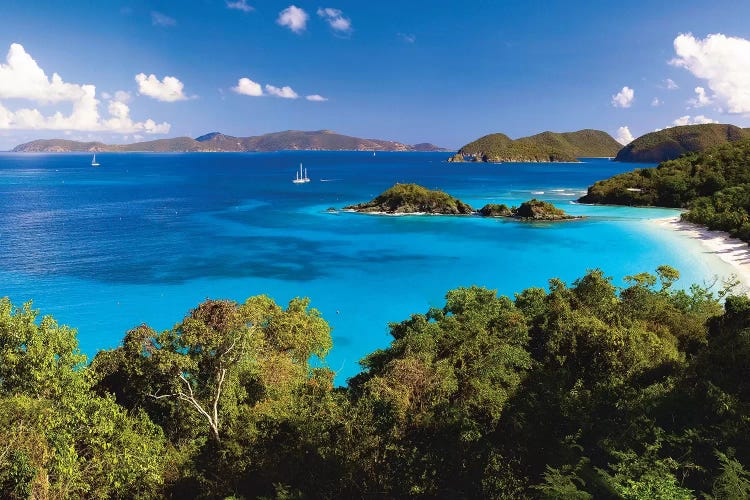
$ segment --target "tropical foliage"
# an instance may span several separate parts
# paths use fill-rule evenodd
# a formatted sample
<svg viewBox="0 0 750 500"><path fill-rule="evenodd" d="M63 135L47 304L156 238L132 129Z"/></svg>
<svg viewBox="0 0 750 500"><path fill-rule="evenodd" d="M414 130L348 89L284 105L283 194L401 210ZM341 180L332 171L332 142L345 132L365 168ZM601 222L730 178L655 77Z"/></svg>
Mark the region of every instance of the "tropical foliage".
<svg viewBox="0 0 750 500"><path fill-rule="evenodd" d="M628 277L624 287L617 287L600 270L591 271L569 286L554 278L547 289L529 288L510 298L478 286L449 291L443 306L389 325L392 343L364 358L361 371L344 387L333 387L333 373L320 363L331 346L330 328L305 299L294 299L284 308L265 296L252 297L243 303L207 299L172 328L159 333L145 324L130 330L119 348L100 352L89 366L78 350L74 331L38 314L28 304L17 308L6 299L0 300L0 496L7 498L131 497L238 498L362 498L366 497L491 498L747 498L750 484L750 299L698 286L676 289L677 271L664 265L655 274L643 273Z"/></svg>
<svg viewBox="0 0 750 500"><path fill-rule="evenodd" d="M701 153L687 155L676 160L664 162L655 168L639 169L598 182L589 188L587 194L578 201L587 203L603 203L648 206L662 206L688 209L682 216L685 220L707 226L711 229L723 230L746 241L750 241L750 140L743 140L712 148Z"/></svg>
<svg viewBox="0 0 750 500"><path fill-rule="evenodd" d="M429 189L416 184L405 184L397 183L369 202L345 207L346 210L352 210L360 212L371 212L395 214L402 213L420 213L462 215L472 214L473 210L471 206L442 191Z"/></svg>

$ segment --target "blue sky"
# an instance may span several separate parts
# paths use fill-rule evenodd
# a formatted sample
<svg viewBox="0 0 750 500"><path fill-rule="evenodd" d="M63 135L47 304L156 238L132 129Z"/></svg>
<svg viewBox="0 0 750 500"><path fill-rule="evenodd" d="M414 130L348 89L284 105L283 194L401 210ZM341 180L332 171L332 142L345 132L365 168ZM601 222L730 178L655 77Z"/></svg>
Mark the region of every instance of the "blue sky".
<svg viewBox="0 0 750 500"><path fill-rule="evenodd" d="M714 121L750 127L750 2L698 1L631 2L553 1L389 1L367 2L346 0L326 2L256 0L132 1L3 1L0 19L0 150L40 137L127 142L185 135L194 137L214 130L241 137L288 129L307 130L330 129L349 135L457 147L482 135L500 131L514 138L547 130L601 129L624 139L676 124Z"/></svg>

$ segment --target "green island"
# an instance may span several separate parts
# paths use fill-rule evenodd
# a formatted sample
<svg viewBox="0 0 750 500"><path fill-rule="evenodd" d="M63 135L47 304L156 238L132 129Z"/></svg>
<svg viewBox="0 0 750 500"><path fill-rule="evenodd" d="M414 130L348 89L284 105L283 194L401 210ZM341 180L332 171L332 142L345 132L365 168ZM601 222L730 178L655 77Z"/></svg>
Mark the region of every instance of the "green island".
<svg viewBox="0 0 750 500"><path fill-rule="evenodd" d="M697 286L685 291L673 286L680 274L664 265L652 273L629 276L624 287L616 287L604 273L594 269L570 285L552 278L547 289L529 288L507 298L483 287L458 288L447 293L444 304L389 325L392 342L361 360L362 371L341 388L333 385L334 372L321 362L332 345L330 326L305 299L294 299L284 308L265 295L238 302L207 299L166 331L140 325L127 332L118 348L100 351L90 364L78 348L76 331L33 309L0 298L0 494L4 498L497 498L635 499L746 498L750 492L750 437L750 298Z"/></svg>
<svg viewBox="0 0 750 500"><path fill-rule="evenodd" d="M416 184L407 184L397 183L369 202L344 207L344 210L348 210L365 213L400 214L415 214L419 213L451 215L469 215L475 212L471 206L442 191L436 190L431 190Z"/></svg>
<svg viewBox="0 0 750 500"><path fill-rule="evenodd" d="M467 157L473 161L494 162L577 162L579 157L610 157L615 156L622 146L604 131L586 129L575 132L559 133L546 131L535 135L514 140L501 133L490 134L482 137L464 146L453 156L448 159L449 162L462 162Z"/></svg>
<svg viewBox="0 0 750 500"><path fill-rule="evenodd" d="M595 183L579 201L583 203L670 207L687 209L681 219L705 226L710 229L725 231L745 241L750 241L750 139L728 143L708 149L700 153L689 154L677 159L664 162L653 168L638 169Z"/></svg>
<svg viewBox="0 0 750 500"><path fill-rule="evenodd" d="M440 190L432 190L416 184L404 184L398 183L369 202L344 207L344 210L366 213L396 215L417 214L470 215L474 214L486 217L507 217L519 220L540 221L551 221L579 219L583 217L572 216L548 202L534 199L524 202L518 207L508 207L503 204L488 204L476 211L469 205Z"/></svg>
<svg viewBox="0 0 750 500"><path fill-rule="evenodd" d="M717 124L698 124L672 127L649 133L639 137L621 149L617 154L614 161L642 163L657 163L677 158L684 154L703 151L707 149L727 143L750 138L750 129L743 129L733 125Z"/></svg>
<svg viewBox="0 0 750 500"><path fill-rule="evenodd" d="M477 213L482 216L489 217L506 217L524 221L556 221L580 219L584 217L570 215L548 202L536 199L532 199L524 202L518 207L508 207L504 204L488 204L481 208Z"/></svg>

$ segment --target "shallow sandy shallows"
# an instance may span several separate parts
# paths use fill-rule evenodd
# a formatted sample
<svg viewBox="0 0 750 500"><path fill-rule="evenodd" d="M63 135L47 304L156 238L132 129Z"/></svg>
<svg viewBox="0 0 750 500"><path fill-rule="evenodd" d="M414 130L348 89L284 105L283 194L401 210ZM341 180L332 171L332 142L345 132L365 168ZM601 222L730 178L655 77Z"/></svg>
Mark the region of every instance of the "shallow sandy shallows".
<svg viewBox="0 0 750 500"><path fill-rule="evenodd" d="M699 241L706 252L714 255L731 266L741 283L741 291L747 294L750 289L750 246L744 241L731 237L728 233L721 231L713 231L691 223L681 221L679 217L654 220L658 225L677 232L682 235Z"/></svg>

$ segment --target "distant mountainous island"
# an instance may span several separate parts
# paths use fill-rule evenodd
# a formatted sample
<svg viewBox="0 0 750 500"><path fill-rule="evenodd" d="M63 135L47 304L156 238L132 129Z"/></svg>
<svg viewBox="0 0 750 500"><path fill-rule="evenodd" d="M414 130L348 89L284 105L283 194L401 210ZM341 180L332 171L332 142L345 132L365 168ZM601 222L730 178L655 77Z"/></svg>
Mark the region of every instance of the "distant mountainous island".
<svg viewBox="0 0 750 500"><path fill-rule="evenodd" d="M546 131L532 136L519 138L514 140L502 133L497 133L484 136L462 147L449 161L458 162L465 161L467 157L472 161L497 162L576 162L581 157L614 157L622 146L606 132L590 129L573 132L559 133Z"/></svg>
<svg viewBox="0 0 750 500"><path fill-rule="evenodd" d="M99 142L81 142L61 139L37 140L16 146L12 152L202 152L265 152L289 150L373 151L385 151L408 152L451 151L428 143L409 145L392 141L359 138L340 134L329 130L309 131L295 131L291 130L250 137L235 137L216 132L211 133L195 138L181 137L120 145L110 145Z"/></svg>
<svg viewBox="0 0 750 500"><path fill-rule="evenodd" d="M744 139L750 138L750 129L743 129L733 125L723 124L701 124L672 127L643 135L639 137L621 149L617 154L614 161L632 162L657 163L677 158L687 153L700 152L712 147Z"/></svg>

